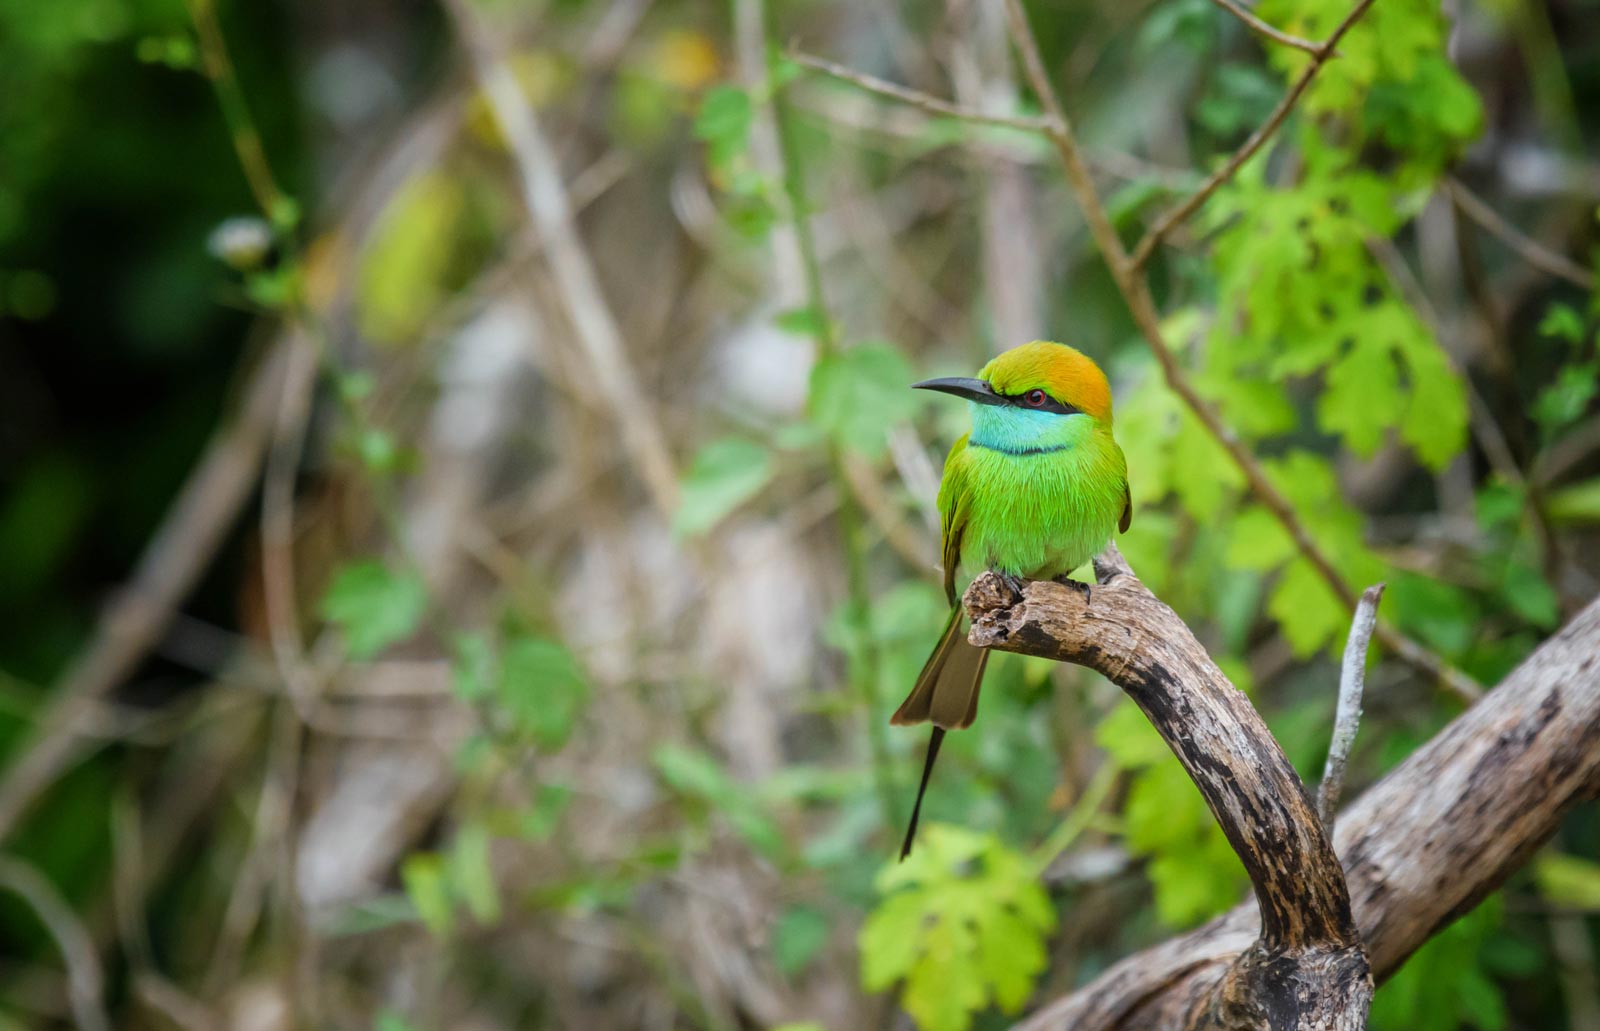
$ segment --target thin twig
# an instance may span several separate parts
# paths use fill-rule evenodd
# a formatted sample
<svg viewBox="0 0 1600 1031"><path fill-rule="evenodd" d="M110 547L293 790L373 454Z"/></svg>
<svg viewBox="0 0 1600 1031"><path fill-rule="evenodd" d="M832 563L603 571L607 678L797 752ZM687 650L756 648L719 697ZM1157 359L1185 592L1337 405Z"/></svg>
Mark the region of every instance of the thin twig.
<svg viewBox="0 0 1600 1031"><path fill-rule="evenodd" d="M1131 261L1134 269L1142 268L1158 245L1173 229L1186 220L1222 185L1232 178L1237 172L1273 135L1286 119L1327 60L1334 54L1338 42L1372 4L1374 0L1360 0L1353 9L1327 39L1313 51L1312 58L1267 119L1223 165L1209 176L1195 192L1160 216L1134 247Z"/></svg>
<svg viewBox="0 0 1600 1031"><path fill-rule="evenodd" d="M49 785L78 758L84 747L83 723L96 709L95 702L128 676L160 637L174 609L204 571L256 483L280 391L302 387L288 381L290 340L280 337L253 373L237 416L221 425L143 553L130 581L107 606L90 643L60 680L38 736L0 778L0 841L6 838Z"/></svg>
<svg viewBox="0 0 1600 1031"><path fill-rule="evenodd" d="M1232 0L1211 0L1214 4L1233 15L1253 31L1267 39L1311 54L1315 57L1320 51L1319 44L1282 31L1265 22Z"/></svg>
<svg viewBox="0 0 1600 1031"><path fill-rule="evenodd" d="M1030 85L1047 111L1048 133L1060 156L1071 187L1091 233L1136 324L1161 367L1166 383L1186 404L1210 434L1223 446L1245 477L1251 492L1288 532L1297 549L1350 611L1354 611L1358 598L1328 555L1318 546L1288 500L1274 486L1256 457L1190 382L1163 335L1155 305L1140 264L1131 260L1107 215L1082 156L1082 152L1048 76L1020 0L1006 0L1013 41L1021 57ZM1386 624L1380 623L1376 631L1379 640L1402 660L1437 680L1469 705L1482 695L1481 687L1438 656ZM1328 52L1373 0L1362 0L1324 45ZM1197 195L1196 207L1220 180L1215 174ZM1298 97L1310 80L1304 75L1291 96Z"/></svg>
<svg viewBox="0 0 1600 1031"><path fill-rule="evenodd" d="M1332 839L1336 810L1340 800L1349 754L1359 727L1369 644L1375 628L1377 608L1386 585L1379 582L1363 592L1353 618L1343 657L1333 733L1317 800L1318 812L1328 836Z"/></svg>
<svg viewBox="0 0 1600 1031"><path fill-rule="evenodd" d="M935 116L950 117L973 123L1037 133L1046 133L1049 125L1044 118L993 114L942 99L927 93L900 85L816 56L790 49L788 56L798 64L854 85L866 91L904 103Z"/></svg>
<svg viewBox="0 0 1600 1031"><path fill-rule="evenodd" d="M260 134L251 117L216 19L214 0L185 0L189 15L196 30L203 68L216 93L232 137L232 142L253 197L264 216L271 222L278 216L284 197L276 182L266 157Z"/></svg>
<svg viewBox="0 0 1600 1031"><path fill-rule="evenodd" d="M1445 191L1457 208L1484 229L1503 243L1530 265L1586 290L1594 289L1596 282L1596 275L1573 260L1546 247L1514 226L1454 176L1447 176L1443 182Z"/></svg>
<svg viewBox="0 0 1600 1031"><path fill-rule="evenodd" d="M677 507L678 480L664 435L651 404L628 359L620 329L600 287L593 260L579 234L558 163L529 100L510 69L496 53L468 0L451 0L445 5L460 34L471 69L487 99L495 121L506 139L533 226L542 239L571 323L593 372L593 386L608 402L624 445L660 512L670 517Z"/></svg>
<svg viewBox="0 0 1600 1031"><path fill-rule="evenodd" d="M80 1031L108 1031L110 1024L103 1007L104 979L102 967L91 936L71 907L48 880L32 865L10 856L0 856L0 888L16 895L30 907L57 945L67 969L70 1002L74 1020Z"/></svg>

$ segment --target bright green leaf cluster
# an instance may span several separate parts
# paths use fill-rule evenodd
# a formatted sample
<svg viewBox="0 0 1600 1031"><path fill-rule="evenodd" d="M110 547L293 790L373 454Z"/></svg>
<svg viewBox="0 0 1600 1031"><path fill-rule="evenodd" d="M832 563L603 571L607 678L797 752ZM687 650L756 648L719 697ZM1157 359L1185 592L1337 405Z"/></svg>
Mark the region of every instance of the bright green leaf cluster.
<svg viewBox="0 0 1600 1031"><path fill-rule="evenodd" d="M457 833L447 853L423 852L410 855L401 865L402 884L416 915L432 934L447 938L455 930L457 907L464 907L478 924L490 927L499 920L502 913L499 892L490 863L490 838L483 826L467 825Z"/></svg>
<svg viewBox="0 0 1600 1031"><path fill-rule="evenodd" d="M356 659L370 658L386 647L411 635L416 629L427 606L427 589L417 574L395 572L376 561L362 561L345 566L335 573L320 606L321 616L341 628L349 654Z"/></svg>
<svg viewBox="0 0 1600 1031"><path fill-rule="evenodd" d="M459 698L475 703L491 700L509 722L514 733L546 751L556 751L565 745L589 700L590 691L586 675L571 652L559 642L514 630L498 649L485 635L465 634L456 642L456 657L452 667L453 687Z"/></svg>
<svg viewBox="0 0 1600 1031"><path fill-rule="evenodd" d="M706 91L693 126L695 136L706 145L706 159L714 181L728 196L722 212L733 227L749 238L764 237L777 221L776 185L756 170L749 158L749 139L755 113L755 101L748 90L732 84L723 84Z"/></svg>
<svg viewBox="0 0 1600 1031"><path fill-rule="evenodd" d="M966 1031L976 1012L992 1002L1008 1013L1018 1010L1031 994L1036 976L1046 967L1045 936L1055 926L1056 914L1025 859L993 836L942 824L926 827L913 854L903 862L886 868L876 881L884 898L867 918L859 937L863 985L870 991L883 990L903 979L902 1004L924 1031Z"/></svg>

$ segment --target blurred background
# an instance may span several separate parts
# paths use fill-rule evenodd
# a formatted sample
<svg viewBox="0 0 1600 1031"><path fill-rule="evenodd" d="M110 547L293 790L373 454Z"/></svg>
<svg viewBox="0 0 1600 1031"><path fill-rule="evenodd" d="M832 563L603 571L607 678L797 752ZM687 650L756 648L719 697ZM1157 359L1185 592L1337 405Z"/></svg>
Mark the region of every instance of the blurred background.
<svg viewBox="0 0 1600 1031"><path fill-rule="evenodd" d="M886 725L943 624L933 503L943 452L965 426L963 407L905 389L1039 336L1078 345L1110 373L1136 508L1123 551L1251 696L1308 782L1322 769L1349 609L1162 374L1091 241L1051 145L1039 135L900 103L801 64L803 51L986 113L1035 117L998 3L696 2L0 0L0 1028L288 1028L992 1028L1245 897L1243 870L1175 761L1115 688L1084 670L996 655L976 728L947 739L913 860L892 866L926 736ZM1593 0L1381 0L1348 35L1272 142L1152 251L1147 269L1177 370L1254 456L1349 589L1385 579L1387 622L1458 675L1448 684L1376 647L1351 794L1403 758L1600 590L1600 418L1594 264L1600 236L1600 5ZM1032 4L1038 42L1116 228L1130 244L1264 122L1308 59L1205 0ZM1497 895L1444 931L1377 994L1375 1029L1600 1029L1600 826L1590 804ZM1350 10L1345 0L1260 0L1254 14L1289 34L1321 41Z"/></svg>

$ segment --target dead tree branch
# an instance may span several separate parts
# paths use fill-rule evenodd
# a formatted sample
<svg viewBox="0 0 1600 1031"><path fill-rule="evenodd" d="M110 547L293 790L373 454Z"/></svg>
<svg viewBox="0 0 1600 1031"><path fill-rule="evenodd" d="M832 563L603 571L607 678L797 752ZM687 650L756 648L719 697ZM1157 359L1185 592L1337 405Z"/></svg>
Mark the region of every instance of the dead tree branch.
<svg viewBox="0 0 1600 1031"><path fill-rule="evenodd" d="M964 599L973 618L972 643L1073 662L1096 670L1122 688L1151 721L1195 783L1249 875L1259 907L1261 934L1192 1003L1180 1025L1187 1028L1256 1028L1284 1031L1363 1028L1373 992L1368 963L1353 922L1345 878L1306 789L1259 715L1210 658L1181 618L1140 583L1113 545L1095 562L1099 585L1091 593L1056 584L1030 583L1019 603L997 575L979 576Z"/></svg>
<svg viewBox="0 0 1600 1031"><path fill-rule="evenodd" d="M1222 1005L1250 1000L1248 972L1273 943L1317 941L1310 956L1337 957L1327 951L1344 929L1338 903L1348 885L1348 911L1377 981L1389 976L1434 933L1481 901L1526 861L1572 807L1600 794L1600 601L1591 603L1493 690L1344 811L1334 838L1344 880L1332 877L1326 840L1303 824L1316 820L1293 772L1261 759L1259 719L1201 653L1183 623L1143 587L1113 552L1096 565L1102 582L1091 595L1056 583L1031 583L1020 600L989 575L979 577L966 596L974 643L1090 666L1123 686L1152 717L1213 807L1256 885L1260 907L1245 905L1197 930L1123 960L1087 986L1046 1006L1021 1026L1024 1031L1174 1031L1199 1026ZM1282 986L1297 976L1294 998L1333 976L1301 955L1283 957L1271 977ZM1280 1027L1284 1015L1267 1012L1253 1026Z"/></svg>

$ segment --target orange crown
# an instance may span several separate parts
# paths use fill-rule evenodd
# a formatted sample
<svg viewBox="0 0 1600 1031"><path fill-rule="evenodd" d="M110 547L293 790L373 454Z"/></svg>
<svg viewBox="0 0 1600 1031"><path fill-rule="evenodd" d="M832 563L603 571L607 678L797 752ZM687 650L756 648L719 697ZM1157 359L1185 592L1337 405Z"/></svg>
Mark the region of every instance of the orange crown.
<svg viewBox="0 0 1600 1031"><path fill-rule="evenodd" d="M1015 396L1033 389L1043 389L1057 401L1070 405L1108 425L1112 422L1112 398L1107 378L1094 361L1073 347L1055 342L1035 341L1011 349L992 359L978 374L998 393Z"/></svg>

